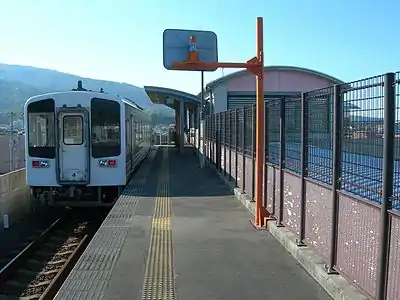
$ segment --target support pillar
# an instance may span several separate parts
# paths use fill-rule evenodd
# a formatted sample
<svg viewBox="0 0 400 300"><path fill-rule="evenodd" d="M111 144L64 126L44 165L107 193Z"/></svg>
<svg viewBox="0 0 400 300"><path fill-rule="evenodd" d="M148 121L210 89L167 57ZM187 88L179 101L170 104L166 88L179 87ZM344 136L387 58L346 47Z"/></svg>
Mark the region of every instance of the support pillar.
<svg viewBox="0 0 400 300"><path fill-rule="evenodd" d="M191 134L192 130L195 130L194 115L194 110L193 108L189 110L190 114L190 124L189 129L190 127L189 136L191 143L193 143L193 146L195 146L195 142L194 138L192 141L191 136L192 136Z"/></svg>
<svg viewBox="0 0 400 300"><path fill-rule="evenodd" d="M189 108L185 107L185 128L188 130L190 127L190 121ZM189 135L187 131L186 132L185 130L184 135L186 138L186 142L190 142Z"/></svg>
<svg viewBox="0 0 400 300"><path fill-rule="evenodd" d="M203 132L201 128L201 114L200 116L201 111L201 107L197 105L196 110L196 118L197 138L197 144L199 156L200 167L203 168L204 168L205 164L205 157L204 148L203 143L204 145L204 139Z"/></svg>
<svg viewBox="0 0 400 300"><path fill-rule="evenodd" d="M186 108L187 114L187 124L188 128L190 128L191 120L190 108Z"/></svg>
<svg viewBox="0 0 400 300"><path fill-rule="evenodd" d="M176 106L175 109L175 129L178 134L179 131L179 106Z"/></svg>
<svg viewBox="0 0 400 300"><path fill-rule="evenodd" d="M180 113L179 111L180 107L179 103L175 102L174 104L175 112L175 132L176 136L173 141L174 141L175 148L176 147L178 147L177 143L179 143L180 127Z"/></svg>
<svg viewBox="0 0 400 300"><path fill-rule="evenodd" d="M195 122L194 124L195 119L194 114L194 110L193 107L190 111L190 122L191 120L190 125L191 128L195 128Z"/></svg>
<svg viewBox="0 0 400 300"><path fill-rule="evenodd" d="M184 136L185 116L184 101L180 99L179 106L179 145L180 153L182 154L184 150Z"/></svg>
<svg viewBox="0 0 400 300"><path fill-rule="evenodd" d="M187 110L185 106L183 106L183 124L184 124L183 128L185 128L187 123Z"/></svg>

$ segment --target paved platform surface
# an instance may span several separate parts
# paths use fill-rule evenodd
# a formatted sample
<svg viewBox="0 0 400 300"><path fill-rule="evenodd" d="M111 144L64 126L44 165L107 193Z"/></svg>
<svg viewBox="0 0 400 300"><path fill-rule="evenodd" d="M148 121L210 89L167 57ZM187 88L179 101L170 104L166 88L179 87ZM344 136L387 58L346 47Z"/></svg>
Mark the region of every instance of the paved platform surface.
<svg viewBox="0 0 400 300"><path fill-rule="evenodd" d="M248 212L234 197L229 189L211 169L201 169L192 149L185 149L185 154L179 154L175 148L160 148L157 153L151 152L111 212L62 287L55 299L163 299L202 300L227 299L231 300L300 299L331 299L275 238L266 231L256 231L249 222Z"/></svg>

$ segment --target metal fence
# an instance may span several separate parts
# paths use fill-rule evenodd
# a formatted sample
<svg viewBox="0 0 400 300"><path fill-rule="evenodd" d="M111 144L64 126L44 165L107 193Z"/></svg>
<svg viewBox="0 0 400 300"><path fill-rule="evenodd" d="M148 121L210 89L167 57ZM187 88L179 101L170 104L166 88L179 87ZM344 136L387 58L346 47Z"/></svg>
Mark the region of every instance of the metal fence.
<svg viewBox="0 0 400 300"><path fill-rule="evenodd" d="M171 144L173 141L173 139L168 132L162 132L158 133L154 133L152 137L152 144L156 146L167 145Z"/></svg>
<svg viewBox="0 0 400 300"><path fill-rule="evenodd" d="M276 219L279 225L286 226L298 235L299 244L311 247L327 261L327 271L333 274L339 272L366 294L377 299L385 299L381 296L387 291L386 299L395 300L400 293L400 143L400 131L397 126L400 121L400 73L390 73L383 75L300 94L294 97L265 102L265 159L263 204ZM255 127L256 121L255 107L245 107L205 116L205 154L209 161L214 164L250 196L254 198Z"/></svg>

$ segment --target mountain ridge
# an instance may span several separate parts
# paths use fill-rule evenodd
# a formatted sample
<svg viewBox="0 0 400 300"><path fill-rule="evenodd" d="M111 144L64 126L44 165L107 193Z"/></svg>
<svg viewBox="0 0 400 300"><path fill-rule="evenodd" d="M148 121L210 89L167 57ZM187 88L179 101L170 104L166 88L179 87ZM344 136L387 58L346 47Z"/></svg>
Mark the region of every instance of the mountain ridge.
<svg viewBox="0 0 400 300"><path fill-rule="evenodd" d="M134 99L133 95L136 94L138 89L144 90L140 87L125 83L90 78L58 71L49 69L18 65L11 65L0 63L0 80L18 82L42 89L46 92L53 92L69 90L75 87L78 80L82 80L84 88L91 90L99 90L102 88L107 93L124 96L133 100L143 107L146 108L153 104L149 101L144 101L141 99Z"/></svg>
<svg viewBox="0 0 400 300"><path fill-rule="evenodd" d="M132 100L152 115L157 115L157 119L162 119L171 120L174 114L173 110L163 105L154 104L150 101L143 101L143 99L139 99L135 96L139 93L145 93L143 88L123 82L112 81L90 78L50 69L21 65L0 63L0 123L7 123L8 118L7 113L12 111L18 114L22 113L24 104L28 98L40 94L70 90L77 86L77 81L82 80L84 89L93 90L100 90L101 88L107 93L121 96Z"/></svg>

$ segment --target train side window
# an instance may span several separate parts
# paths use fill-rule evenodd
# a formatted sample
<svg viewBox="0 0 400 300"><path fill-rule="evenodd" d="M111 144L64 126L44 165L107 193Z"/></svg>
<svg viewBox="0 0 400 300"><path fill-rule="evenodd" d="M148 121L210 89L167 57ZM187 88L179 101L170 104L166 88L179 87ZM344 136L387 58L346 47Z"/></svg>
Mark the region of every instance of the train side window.
<svg viewBox="0 0 400 300"><path fill-rule="evenodd" d="M27 129L28 139L28 154L32 157L36 157L54 159L55 157L55 128L54 119L55 105L53 99L44 99L44 100L33 102L27 105L27 110L28 120L27 124L28 130Z"/></svg>
<svg viewBox="0 0 400 300"><path fill-rule="evenodd" d="M140 145L141 141L141 120L138 120L136 124L136 139L137 145Z"/></svg>
<svg viewBox="0 0 400 300"><path fill-rule="evenodd" d="M116 156L121 155L121 138L120 123L121 117L120 106L118 102L96 98L91 99L91 130L92 138L91 142L92 148L92 158L98 158Z"/></svg>
<svg viewBox="0 0 400 300"><path fill-rule="evenodd" d="M63 119L63 141L65 145L82 145L83 143L83 120L82 116L74 116L70 115L72 116L64 116Z"/></svg>

